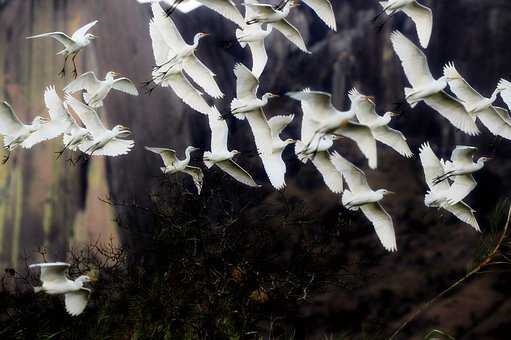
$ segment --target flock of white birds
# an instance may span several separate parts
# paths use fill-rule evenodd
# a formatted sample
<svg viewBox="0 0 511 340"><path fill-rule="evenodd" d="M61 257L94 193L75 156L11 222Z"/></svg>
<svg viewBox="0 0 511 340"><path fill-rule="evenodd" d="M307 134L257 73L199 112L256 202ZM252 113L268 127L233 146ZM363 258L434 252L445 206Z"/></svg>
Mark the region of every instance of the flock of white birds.
<svg viewBox="0 0 511 340"><path fill-rule="evenodd" d="M362 94L355 88L348 93L351 106L345 113L333 106L331 94L307 89L286 94L301 103L302 115L301 140L281 139L280 134L295 119L295 115L276 115L268 119L264 110L270 100L276 96L270 92L258 97L259 78L265 70L268 58L264 41L275 29L303 52L310 53L299 31L287 19L290 12L300 4L300 0L284 0L276 6L246 0L243 5L245 12L244 17L232 0L165 0L171 7L165 11L156 0L137 0L142 3L150 2L153 16L148 25L156 64L152 72L152 81L145 83L150 91L158 86L168 87L187 105L196 111L207 116L211 133L211 148L202 155L205 168L217 167L237 181L251 187L259 186L250 174L233 160L239 152L228 148L229 129L225 119L231 115L248 122L264 169L273 187L279 190L285 187L286 165L282 157L283 150L290 144L295 144L295 154L302 163L311 162L321 174L327 187L336 194L342 194L342 204L349 210L360 210L370 220L384 248L390 251L398 251L392 217L382 208L381 201L391 192L385 189L372 190L364 172L332 149L338 139L347 138L354 141L372 169L377 169L377 142L384 143L406 158L413 156L405 135L389 126L396 113L390 112L380 115L376 112L375 98ZM50 117L35 117L31 124L23 124L8 103L3 101L0 110L0 129L8 155L17 147L29 148L44 141L63 135L64 150L79 151L90 156L117 156L127 154L134 146L134 141L125 138L131 134L129 129L120 124L108 130L97 111L112 89L138 96L137 87L127 78L118 78L115 72L108 72L104 80L98 80L92 71L77 77L75 57L97 37L87 32L98 22L94 21L78 29L71 37L61 32L41 34L27 39L52 37L65 47L60 53L66 58L60 75L65 75L68 59L72 60L74 80L64 88L65 98L61 99L53 86L48 87L43 95ZM458 129L469 135L480 134L476 118L494 135L511 140L511 119L507 110L493 105L499 93L507 105L511 105L511 83L502 79L490 98L484 97L471 87L451 62L445 66L443 75L436 80L430 72L427 59L422 50L400 32L394 30L390 39L411 87L404 88L405 100L413 109L420 101L431 107ZM202 38L207 37L208 33L198 32L190 45L184 40L170 16L175 9L188 13L201 6L209 8L237 24L235 35L241 47L249 47L252 57L252 69L240 63L235 65L236 97L232 101L230 114L222 114L216 107L209 104L202 92L215 99L225 97L215 75L195 54ZM419 153L429 191L425 195L425 206L444 209L479 231L473 209L462 201L477 186L472 174L483 169L487 157L473 161L478 148L457 145L449 161L438 159L428 142L423 143ZM33 265L41 269L42 286L35 290L53 294L64 294L67 312L76 316L85 309L90 291L82 285L91 279L85 275L73 281L67 279L66 270L70 265L63 263L46 263ZM380 2L382 9L373 21L403 11L415 24L421 47L428 48L433 22L431 10L414 0L393 0ZM160 170L165 174L184 173L190 175L200 195L204 176L201 167L191 165L191 155L197 148L190 146L185 149L185 159L179 159L176 151L170 148L145 147L148 151L158 154L164 163ZM332 31L338 29L330 0L303 0ZM81 91L83 101L71 95ZM455 96L446 93L448 87Z"/></svg>

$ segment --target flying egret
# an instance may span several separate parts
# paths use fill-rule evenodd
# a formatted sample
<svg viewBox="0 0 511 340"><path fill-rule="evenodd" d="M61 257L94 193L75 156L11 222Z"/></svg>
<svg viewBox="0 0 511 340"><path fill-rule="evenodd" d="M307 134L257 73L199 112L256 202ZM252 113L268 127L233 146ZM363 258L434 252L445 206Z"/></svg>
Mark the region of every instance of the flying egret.
<svg viewBox="0 0 511 340"><path fill-rule="evenodd" d="M65 98L67 103L71 106L92 136L92 140L80 144L79 149L86 154L93 156L118 156L127 154L134 146L134 141L122 139L121 138L131 135L131 131L122 125L116 125L111 130L106 128L105 126L94 109L79 101L68 93Z"/></svg>
<svg viewBox="0 0 511 340"><path fill-rule="evenodd" d="M383 116L379 116L376 112L374 101L370 98L361 94L355 87L348 93L358 120L362 124L368 126L371 130L376 140L386 144L405 157L409 158L413 156L412 152L403 133L388 126L392 119L396 114L392 112L388 112Z"/></svg>
<svg viewBox="0 0 511 340"><path fill-rule="evenodd" d="M123 77L115 79L118 74L115 72L111 71L106 74L105 80L101 81L96 78L94 72L88 72L83 74L77 79L68 84L64 89L65 92L72 94L79 91L84 90L83 97L85 102L90 106L94 108L98 108L103 106L103 101L112 89L120 91L134 96L138 96L138 91L136 87L130 79Z"/></svg>
<svg viewBox="0 0 511 340"><path fill-rule="evenodd" d="M250 49L252 57L252 73L258 78L261 76L267 64L268 58L265 45L265 39L272 32L273 28L270 24L264 29L262 24L254 23L256 24L249 25L244 22L236 31L236 38L241 47L244 48L248 45ZM245 19L249 18L252 14L251 8L246 6L245 15ZM246 0L246 3L258 3L254 0Z"/></svg>
<svg viewBox="0 0 511 340"><path fill-rule="evenodd" d="M508 81L502 78L499 82L497 87L500 88L500 95L509 109L511 109L511 82ZM507 122L511 124L511 119L508 114L503 117L504 118L505 118Z"/></svg>
<svg viewBox="0 0 511 340"><path fill-rule="evenodd" d="M91 277L84 275L80 276L74 280L71 280L67 277L66 272L70 266L68 263L58 262L53 263L42 263L29 265L29 268L40 268L40 279L42 283L41 287L34 287L34 293L43 292L50 295L64 295L65 307L67 312L72 316L80 315L86 307L91 293L90 289L83 287L85 283L91 282Z"/></svg>
<svg viewBox="0 0 511 340"><path fill-rule="evenodd" d="M331 156L331 160L336 167L342 174L350 190L344 190L342 198L342 202L345 207L350 210L356 211L360 209L373 225L379 239L385 249L392 252L397 251L396 237L391 216L385 211L380 202L388 195L393 193L385 189L373 190L369 187L365 173L340 155L334 151Z"/></svg>
<svg viewBox="0 0 511 340"><path fill-rule="evenodd" d="M191 153L200 150L192 146L188 146L185 151L185 159L181 160L177 158L176 151L171 149L163 148L145 147L147 150L160 155L165 166L160 168L164 174L170 174L183 173L187 174L191 176L197 189L198 194L200 195L204 176L202 171L200 168L189 165L191 158Z"/></svg>
<svg viewBox="0 0 511 340"><path fill-rule="evenodd" d="M451 155L451 161L443 161L444 171L442 175L435 179L435 183L439 183L454 178L454 181L447 195L447 202L452 205L457 203L464 199L470 192L474 190L477 184L472 174L481 170L484 168L486 162L490 160L490 158L484 157L479 158L477 162L474 162L474 156L477 151L477 148L469 146L457 146Z"/></svg>
<svg viewBox="0 0 511 340"><path fill-rule="evenodd" d="M74 67L73 74L76 79L77 75L77 67L75 61L76 57L80 51L88 46L97 37L91 33L87 33L98 21L96 20L81 27L73 33L71 37L62 32L56 32L46 33L28 37L27 39L43 38L48 37L54 38L64 46L64 50L57 53L57 55L64 54L64 66L59 74L62 78L65 76L67 60L70 56Z"/></svg>
<svg viewBox="0 0 511 340"><path fill-rule="evenodd" d="M201 39L209 35L203 32L195 34L192 45L187 44L182 37L179 31L171 18L166 15L159 3L153 3L151 7L153 12L153 21L164 40L166 44L167 55L162 57L167 61L156 65L156 70L162 67L171 68L177 65L181 65L185 73L208 94L214 98L222 98L224 95L216 82L214 73L196 57L195 52Z"/></svg>
<svg viewBox="0 0 511 340"><path fill-rule="evenodd" d="M299 3L295 0L286 3L282 9L275 8L271 5L267 4L251 3L246 3L245 6L250 9L252 14L245 22L250 25L258 23L261 24L270 24L301 50L306 53L311 53L307 48L302 36L296 27L295 27L288 21L286 19L292 7L296 7Z"/></svg>
<svg viewBox="0 0 511 340"><path fill-rule="evenodd" d="M204 163L208 169L216 165L223 171L241 183L253 187L259 187L250 174L238 165L233 159L240 152L236 150L228 151L228 127L226 122L221 115L217 108L213 106L208 117L211 134L211 150L204 153L203 157Z"/></svg>
<svg viewBox="0 0 511 340"><path fill-rule="evenodd" d="M448 202L450 193L452 188L448 181L442 181L438 182L436 179L443 176L445 173L444 167L441 161L432 150L429 143L424 143L420 148L419 153L427 185L428 185L429 189L425 196L425 205L428 207L434 207L441 208L449 212L455 216L460 220L468 224L478 231L480 231L473 209L465 203L460 201L454 204L454 205Z"/></svg>
<svg viewBox="0 0 511 340"><path fill-rule="evenodd" d="M193 109L203 114L208 114L210 111L210 107L201 94L190 82L184 74L182 65L178 65L172 66L166 62L175 55L171 47L171 42L165 37L169 34L165 30L164 17L162 17L161 12L157 11L160 19L156 20L152 19L149 26L155 60L156 64L161 66L153 70L152 75L152 81L157 86L170 87L174 92L182 101Z"/></svg>
<svg viewBox="0 0 511 340"><path fill-rule="evenodd" d="M31 124L23 124L18 117L10 105L5 101L0 103L0 134L4 136L4 148L7 152L7 153L2 162L5 164L9 159L11 153L16 147L21 146L28 149L32 146L27 146L26 140L33 134L44 127L48 120L40 116L36 116L33 120Z"/></svg>
<svg viewBox="0 0 511 340"><path fill-rule="evenodd" d="M449 95L444 90L448 84L448 77L445 75L435 81L429 69L427 58L422 51L399 31L394 31L391 36L391 41L395 51L401 62L406 76L413 88L405 88L405 98L412 108L416 106L419 102L423 101L445 118L454 126L469 135L475 135L479 134L479 130L476 125L475 118L466 111L463 103Z"/></svg>
<svg viewBox="0 0 511 340"><path fill-rule="evenodd" d="M511 123L509 120L509 114L506 109L500 108L493 105L497 98L498 94L505 89L499 85L489 98L485 98L469 85L468 83L459 73L452 62L444 66L444 74L449 79L448 83L451 90L462 102L467 112L474 117L477 117L481 122L493 134L507 139L511 139Z"/></svg>
<svg viewBox="0 0 511 340"><path fill-rule="evenodd" d="M330 0L300 0L304 3L311 8L326 25L332 30L337 31L337 26L335 16L332 5ZM283 0L279 5L275 6L277 10L284 8L287 3L292 0Z"/></svg>
<svg viewBox="0 0 511 340"><path fill-rule="evenodd" d="M270 99L278 97L279 96L268 92L262 96L261 99L257 98L257 93L259 85L259 79L244 65L240 63L235 65L234 72L236 79L236 93L237 97L232 100L231 105L231 113L237 118L243 120L245 116L254 113L258 113L261 109L267 105Z"/></svg>
<svg viewBox="0 0 511 340"><path fill-rule="evenodd" d="M343 136L353 140L363 154L368 159L369 165L374 170L377 166L377 153L376 142L370 128L366 126L352 121L355 117L355 112L352 110L345 112L339 111L333 106L331 94L322 92L306 89L300 92L290 92L286 94L292 98L301 102L303 114L310 119L302 120L302 124L309 124L313 122L313 127L314 131L309 141L304 141L306 144L305 150L316 150L318 142L325 135L334 135Z"/></svg>
<svg viewBox="0 0 511 340"><path fill-rule="evenodd" d="M433 23L433 17L431 9L421 4L415 0L391 0L389 1L379 1L379 3L383 9L374 19L375 22L379 17L385 13L389 16L393 15L398 12L401 11L411 18L415 24L420 43L424 49L428 47L432 31Z"/></svg>

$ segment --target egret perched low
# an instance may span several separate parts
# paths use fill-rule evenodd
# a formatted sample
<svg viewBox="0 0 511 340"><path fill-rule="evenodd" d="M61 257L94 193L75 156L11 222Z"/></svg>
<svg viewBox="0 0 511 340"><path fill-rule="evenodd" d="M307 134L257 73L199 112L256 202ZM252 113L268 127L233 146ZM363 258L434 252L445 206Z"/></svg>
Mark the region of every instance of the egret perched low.
<svg viewBox="0 0 511 340"><path fill-rule="evenodd" d="M405 74L413 88L404 88L405 98L412 108L416 106L419 102L423 101L445 118L454 126L469 135L476 135L480 133L475 122L475 117L471 116L460 101L447 94L444 90L448 84L448 76L445 75L436 80L433 77L429 68L427 59L422 51L399 31L394 31L391 37L391 41L395 51L401 62Z"/></svg>
<svg viewBox="0 0 511 340"><path fill-rule="evenodd" d="M453 205L463 200L470 192L474 190L477 184L472 174L481 170L484 168L486 162L488 162L491 158L483 157L479 158L477 162L473 161L474 156L477 151L477 148L469 146L457 146L452 153L450 161L442 161L444 172L439 177L435 178L435 183L439 183L446 180L454 178L454 181L447 195L447 200L449 204Z"/></svg>
<svg viewBox="0 0 511 340"><path fill-rule="evenodd" d="M35 293L43 292L50 295L64 295L64 299L66 311L72 316L78 316L85 310L91 293L90 289L85 287L84 285L92 281L90 277L86 275L80 276L74 280L71 280L67 277L66 272L70 266L68 263L58 262L53 263L45 263L33 264L28 267L32 269L40 267L40 279L42 283L42 286L33 288Z"/></svg>
<svg viewBox="0 0 511 340"><path fill-rule="evenodd" d="M217 108L213 106L208 117L211 134L211 150L204 153L203 157L204 163L208 169L212 168L215 165L239 182L248 186L255 187L260 187L253 179L252 176L233 160L234 157L240 153L236 150L228 151L228 127L226 122L221 115Z"/></svg>
<svg viewBox="0 0 511 340"><path fill-rule="evenodd" d="M380 116L376 113L375 104L373 100L367 96L363 95L355 88L350 91L349 95L352 106L359 122L364 125L368 126L371 130L376 140L386 144L405 157L409 158L413 156L412 152L403 133L388 126L391 121L397 114L390 112L385 113L384 116Z"/></svg>
<svg viewBox="0 0 511 340"><path fill-rule="evenodd" d="M197 189L198 194L200 195L203 183L204 176L202 171L200 168L189 165L191 158L191 153L200 149L192 146L188 146L185 150L185 159L181 160L177 158L176 150L165 148L144 147L149 151L160 155L165 166L160 168L164 174L170 174L183 173L187 174L191 176Z"/></svg>
<svg viewBox="0 0 511 340"><path fill-rule="evenodd" d="M19 146L26 148L32 147L27 145L26 140L33 134L44 127L48 120L40 116L37 116L33 119L31 124L23 124L18 117L12 108L11 105L4 101L0 103L0 133L4 138L3 146L7 153L2 162L5 164L9 159L11 152Z"/></svg>
<svg viewBox="0 0 511 340"><path fill-rule="evenodd" d="M66 65L69 58L71 57L74 68L73 71L73 76L77 78L77 67L75 61L76 56L94 40L96 36L90 33L86 33L99 21L96 20L81 27L73 33L71 37L62 32L56 32L46 33L28 37L26 38L29 39L44 38L49 37L54 38L64 46L64 50L57 53L58 55L63 54L65 59L63 67L59 75L64 78L66 71Z"/></svg>
<svg viewBox="0 0 511 340"><path fill-rule="evenodd" d="M444 166L441 161L436 155L432 149L429 143L424 143L420 148L420 158L424 172L425 177L429 190L425 196L425 205L428 207L435 207L443 209L449 212L455 216L460 220L468 224L478 231L481 231L475 216L475 211L465 203L461 201L454 204L449 203L449 198L452 188L448 181L437 181L438 178L442 177L445 173Z"/></svg>
<svg viewBox="0 0 511 340"><path fill-rule="evenodd" d="M396 237L392 218L384 209L381 205L380 201L386 196L394 193L385 189L373 190L369 187L365 173L343 157L335 152L331 154L331 159L334 165L342 174L349 188L344 190L342 198L342 202L345 207L350 210L356 211L360 209L373 225L378 237L385 249L392 252L397 251Z"/></svg>
<svg viewBox="0 0 511 340"><path fill-rule="evenodd" d="M320 141L324 135L334 135L346 137L353 140L363 154L368 160L370 167L374 169L377 167L377 153L376 142L370 128L364 125L352 121L356 116L353 110L344 112L338 110L333 106L331 94L325 92L311 91L309 88L299 92L291 92L287 93L288 96L301 102L303 114L310 119L302 120L302 124L313 124L308 129L314 130L310 140L305 142L307 143L304 150L316 150L319 139Z"/></svg>
<svg viewBox="0 0 511 340"><path fill-rule="evenodd" d="M64 89L65 92L72 94L79 91L84 90L83 97L85 102L90 106L94 108L98 108L103 106L103 100L105 99L112 89L126 93L134 96L138 96L138 90L131 80L125 77L117 78L114 78L119 75L118 73L111 71L106 74L105 80L98 80L93 72L88 72L83 74L77 79L68 84Z"/></svg>
<svg viewBox="0 0 511 340"><path fill-rule="evenodd" d="M374 19L375 22L379 17L385 13L390 16L400 11L404 13L409 17L410 17L415 24L419 40L423 48L428 48L433 26L433 17L431 9L421 4L415 0L391 0L389 1L379 1L379 3L383 9Z"/></svg>
<svg viewBox="0 0 511 340"><path fill-rule="evenodd" d="M134 146L134 140L121 139L131 135L131 131L127 128L121 125L116 125L111 129L107 129L94 109L79 101L68 93L65 98L67 103L71 106L92 136L92 140L81 144L79 147L82 152L91 156L109 156L113 157L128 154Z"/></svg>
<svg viewBox="0 0 511 340"><path fill-rule="evenodd" d="M451 90L462 102L466 110L471 116L476 117L484 124L492 134L511 140L511 124L507 110L493 105L499 95L505 88L499 85L492 94L490 98L485 98L469 85L467 81L463 78L457 70L452 62L444 66L444 75L449 79L448 83Z"/></svg>

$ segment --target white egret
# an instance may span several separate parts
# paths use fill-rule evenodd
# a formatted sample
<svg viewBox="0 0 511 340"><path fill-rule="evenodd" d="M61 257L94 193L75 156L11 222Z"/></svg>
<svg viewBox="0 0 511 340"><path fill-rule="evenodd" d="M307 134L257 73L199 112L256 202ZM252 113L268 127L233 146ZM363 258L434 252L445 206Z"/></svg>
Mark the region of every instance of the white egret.
<svg viewBox="0 0 511 340"><path fill-rule="evenodd" d="M454 181L447 196L447 200L451 205L459 202L465 198L470 192L474 190L477 184L472 174L481 170L484 168L486 162L490 160L490 158L484 157L479 158L477 162L474 162L474 156L477 151L477 148L469 146L457 146L451 155L451 160L442 162L444 169L444 173L434 180L438 183L454 178Z"/></svg>
<svg viewBox="0 0 511 340"><path fill-rule="evenodd" d="M388 126L392 119L396 114L392 112L388 112L383 116L379 116L376 112L374 101L369 97L363 95L355 88L350 91L349 95L352 106L359 122L364 125L368 126L371 130L376 140L386 144L405 157L409 158L413 156L412 152L403 133Z"/></svg>
<svg viewBox="0 0 511 340"><path fill-rule="evenodd" d="M420 43L424 49L428 47L432 31L433 23L433 17L431 9L421 4L415 0L392 0L388 1L379 1L379 3L383 9L375 18L376 21L381 15L385 13L390 16L400 11L401 11L411 18L415 24Z"/></svg>
<svg viewBox="0 0 511 340"><path fill-rule="evenodd" d="M187 0L182 2L177 6L174 8L176 9L183 13L189 13L198 8L202 6L203 5L195 0ZM136 0L140 3L146 3L163 2L169 5L169 6L173 6L177 0Z"/></svg>
<svg viewBox="0 0 511 340"><path fill-rule="evenodd" d="M376 142L370 128L366 126L352 121L355 117L355 112L352 110L344 112L339 111L333 106L331 94L325 92L313 91L306 89L300 92L290 92L286 94L292 98L301 102L302 111L309 119L302 121L302 124L310 124L313 122L314 126L309 128L314 129L311 139L306 142L306 149L317 148L317 141L321 139L324 135L334 135L343 136L353 140L363 154L368 160L370 167L374 169L377 167L377 153Z"/></svg>
<svg viewBox="0 0 511 340"><path fill-rule="evenodd" d="M245 23L236 30L236 38L241 47L244 48L248 45L250 49L252 57L252 73L258 78L261 76L267 64L268 58L265 45L265 39L272 32L273 28L270 24L264 29L262 24L255 23L250 25ZM246 6L245 15L245 19L249 18L252 14L251 8ZM246 0L246 3L258 3L254 0Z"/></svg>
<svg viewBox="0 0 511 340"><path fill-rule="evenodd" d="M127 154L134 146L134 140L120 139L131 135L131 131L122 125L116 125L111 129L107 129L94 109L79 101L68 93L66 96L66 102L71 106L92 136L92 140L80 144L79 149L83 152L91 156L118 156Z"/></svg>
<svg viewBox="0 0 511 340"><path fill-rule="evenodd" d="M209 35L206 33L197 33L194 37L192 46L186 43L171 18L166 15L159 3L152 3L153 18L152 21L158 30L166 44L167 55L164 55L162 59L166 59L164 62L156 65L156 70L164 66L167 70L177 65L181 65L185 73L208 94L214 98L221 98L224 96L216 82L214 73L196 57L195 52L201 39Z"/></svg>
<svg viewBox="0 0 511 340"><path fill-rule="evenodd" d="M42 128L47 123L47 119L40 116L37 116L33 119L31 124L23 124L18 117L10 105L5 101L0 103L0 133L4 138L4 144L3 146L7 153L3 160L3 164L7 162L12 151L19 146L26 148L31 148L24 142L33 134Z"/></svg>
<svg viewBox="0 0 511 340"><path fill-rule="evenodd" d="M164 174L170 174L183 173L187 174L191 176L197 189L198 194L200 195L203 183L204 176L202 171L200 168L189 165L191 158L191 153L200 150L192 146L188 146L185 151L185 159L181 160L177 157L176 151L168 148L163 148L145 147L147 150L160 155L165 166L160 168Z"/></svg>
<svg viewBox="0 0 511 340"><path fill-rule="evenodd" d="M392 252L397 251L396 237L392 219L390 215L385 211L380 202L388 195L393 193L385 189L373 190L369 187L365 173L354 165L335 152L331 156L331 160L336 168L341 172L349 188L344 190L342 198L342 203L347 209L355 211L360 209L373 225L379 239L385 249Z"/></svg>
<svg viewBox="0 0 511 340"><path fill-rule="evenodd" d="M131 80L125 77L117 78L114 78L119 75L115 72L111 71L106 74L105 80L99 81L93 72L88 72L83 74L77 79L68 84L63 90L67 93L74 93L82 90L86 90L83 94L84 101L90 106L94 108L103 107L103 101L112 89L126 93L134 96L138 96L138 90Z"/></svg>
<svg viewBox="0 0 511 340"><path fill-rule="evenodd" d="M245 22L250 25L258 23L263 24L265 23L270 24L301 50L306 53L311 53L307 48L302 36L297 28L295 27L288 21L286 19L292 7L296 7L299 4L296 0L285 2L284 7L280 9L268 4L250 3L246 3L245 6L251 10L252 15Z"/></svg>
<svg viewBox="0 0 511 340"><path fill-rule="evenodd" d="M504 79L501 79L497 87L500 88L500 95L503 100L509 109L511 109L511 82L508 81ZM511 119L509 116L509 111L508 114L502 116L505 118L507 122L511 124ZM501 111L501 113L505 113L503 112Z"/></svg>
<svg viewBox="0 0 511 340"><path fill-rule="evenodd" d="M311 8L326 25L330 28L335 31L337 30L337 26L335 16L332 5L330 0L300 0L304 3ZM283 0L280 4L275 7L278 9L283 9L287 2L292 0Z"/></svg>
<svg viewBox="0 0 511 340"><path fill-rule="evenodd" d="M28 37L26 39L32 39L50 37L55 39L64 46L64 50L57 53L57 55L64 55L64 65L59 75L63 77L65 73L67 61L71 56L74 68L72 73L76 79L77 73L77 69L75 59L79 52L90 44L97 37L91 33L87 33L98 21L96 20L81 27L73 33L71 37L62 32L56 32L46 33Z"/></svg>
<svg viewBox="0 0 511 340"><path fill-rule="evenodd" d="M231 113L237 118L243 120L246 115L250 115L252 113L258 113L261 109L267 105L270 99L278 97L279 96L268 92L262 96L261 99L257 98L257 93L259 85L259 82L257 78L245 65L239 63L235 65L234 72L236 79L236 93L237 97L232 100L231 105Z"/></svg>
<svg viewBox="0 0 511 340"><path fill-rule="evenodd" d="M423 101L445 118L454 126L469 135L475 135L479 134L479 130L476 125L475 118L468 113L460 101L447 94L444 90L448 84L448 77L444 75L437 80L434 79L429 68L427 59L422 51L399 31L394 31L391 37L391 41L395 51L401 61L405 74L413 88L405 88L405 98L412 108L416 106L419 102Z"/></svg>
<svg viewBox="0 0 511 340"><path fill-rule="evenodd" d="M504 87L498 86L492 94L490 98L486 98L481 95L474 89L467 82L459 73L452 62L444 66L444 75L449 79L448 83L451 90L462 102L467 112L474 117L477 117L488 129L493 134L507 139L511 139L511 124L509 120L509 115L506 109L500 108L493 105L497 98L498 94L504 90Z"/></svg>
<svg viewBox="0 0 511 340"><path fill-rule="evenodd" d="M213 106L209 115L208 116L211 133L211 150L204 153L203 157L204 163L208 169L209 169L215 165L239 182L248 186L255 187L260 187L253 179L252 176L233 160L234 157L240 153L236 150L228 151L228 127L226 122L221 115L217 108Z"/></svg>
<svg viewBox="0 0 511 340"><path fill-rule="evenodd" d="M41 287L34 287L34 293L43 292L50 295L64 295L65 307L67 312L72 316L80 315L86 307L91 293L90 289L83 287L85 283L91 282L91 277L84 275L80 276L74 280L71 280L67 277L66 272L70 266L68 263L58 262L53 263L47 263L33 264L29 266L31 269L36 268L40 268L40 279L42 283Z"/></svg>
<svg viewBox="0 0 511 340"><path fill-rule="evenodd" d="M424 143L420 148L420 152L419 153L427 185L428 185L429 189L425 196L425 205L428 207L434 207L441 208L449 212L465 223L469 224L478 231L480 231L473 209L465 203L460 201L454 204L449 203L449 197L452 188L448 181L442 181L438 182L437 178L442 177L445 173L444 167L442 163L433 151L428 143Z"/></svg>
<svg viewBox="0 0 511 340"><path fill-rule="evenodd" d="M182 65L171 66L167 61L175 55L170 46L170 41L164 37L169 34L163 28L168 25L161 23L166 20L158 10L159 20L152 19L149 26L154 56L156 64L161 66L153 70L152 77L152 81L157 86L170 87L174 92L182 101L193 109L203 114L209 114L210 107L201 94L190 82L184 74Z"/></svg>

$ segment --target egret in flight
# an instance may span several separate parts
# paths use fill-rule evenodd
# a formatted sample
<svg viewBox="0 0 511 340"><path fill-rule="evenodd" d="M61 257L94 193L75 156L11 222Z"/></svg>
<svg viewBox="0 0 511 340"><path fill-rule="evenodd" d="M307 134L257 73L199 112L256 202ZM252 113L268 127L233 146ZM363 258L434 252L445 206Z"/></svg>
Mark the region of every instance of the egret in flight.
<svg viewBox="0 0 511 340"><path fill-rule="evenodd" d="M360 209L371 222L381 242L385 249L392 252L397 251L396 237L391 216L385 211L380 202L388 195L393 193L385 189L373 190L369 187L365 173L340 155L334 151L331 156L331 160L336 167L342 174L350 190L344 190L342 198L342 202L345 207L350 210L356 211Z"/></svg>
<svg viewBox="0 0 511 340"><path fill-rule="evenodd" d="M94 40L96 36L88 32L98 21L96 20L83 26L74 32L71 37L62 32L56 32L46 33L28 37L27 39L45 38L48 37L54 38L64 46L64 49L56 54L60 55L64 55L64 65L59 75L64 78L66 71L66 65L69 58L71 57L74 68L72 73L75 79L77 76L77 67L75 61L76 56Z"/></svg>
<svg viewBox="0 0 511 340"><path fill-rule="evenodd" d="M419 153L427 185L428 185L429 189L425 196L425 205L428 207L435 207L443 209L452 214L460 220L468 224L478 231L481 231L475 216L475 211L465 203L460 201L454 204L449 203L449 197L452 192L452 188L448 181L437 181L438 178L442 177L445 173L444 166L441 161L436 155L429 144L430 143L424 143L421 147Z"/></svg>
<svg viewBox="0 0 511 340"><path fill-rule="evenodd" d="M200 168L189 165L191 158L191 153L200 150L192 146L188 146L185 151L185 159L182 160L178 159L176 151L171 149L166 148L162 148L146 147L146 150L160 155L165 166L160 168L164 174L170 174L183 173L187 174L191 176L195 185L197 189L198 194L200 195L203 183L204 176L202 171Z"/></svg>
<svg viewBox="0 0 511 340"><path fill-rule="evenodd" d="M501 79L498 84L500 95L503 100L509 109L511 109L511 82L504 79ZM505 117L507 121L511 124L511 119L507 114Z"/></svg>
<svg viewBox="0 0 511 340"><path fill-rule="evenodd" d="M103 101L112 89L126 93L134 96L138 96L138 90L131 80L125 77L117 78L114 78L119 75L115 72L111 71L106 74L105 80L98 80L93 72L88 72L83 74L77 79L68 84L64 89L65 92L72 94L79 91L84 90L83 97L85 102L90 106L94 108L98 108L103 106Z"/></svg>
<svg viewBox="0 0 511 340"><path fill-rule="evenodd" d="M300 0L304 3L311 8L326 25L332 30L337 31L337 26L335 16L332 5L330 0ZM274 7L277 9L283 9L289 1L293 0L282 0L281 3Z"/></svg>
<svg viewBox="0 0 511 340"><path fill-rule="evenodd" d="M131 131L122 125L116 125L111 129L107 129L94 109L79 101L68 93L66 96L66 102L71 106L92 136L92 140L84 143L80 144L80 150L86 154L92 156L109 156L113 157L128 154L134 146L134 141L121 138L131 135Z"/></svg>
<svg viewBox="0 0 511 340"><path fill-rule="evenodd" d="M3 146L7 153L2 162L4 164L9 160L11 152L19 146L27 149L31 147L26 142L29 137L36 132L44 127L48 120L40 116L36 116L33 120L31 124L26 124L22 123L12 108L11 105L4 101L0 103L0 133L4 138L4 144Z"/></svg>
<svg viewBox="0 0 511 340"><path fill-rule="evenodd" d="M204 153L203 157L204 163L208 169L212 168L215 165L239 182L248 186L255 187L260 187L253 179L252 176L233 160L234 157L240 153L236 150L228 151L228 127L226 122L221 115L217 108L213 106L209 115L208 116L211 133L211 150Z"/></svg>
<svg viewBox="0 0 511 340"><path fill-rule="evenodd" d="M399 31L394 31L391 37L391 41L395 51L400 60L406 76L413 88L405 87L405 98L412 108L416 106L419 102L423 101L445 118L454 126L469 135L476 135L480 133L475 122L475 118L466 111L463 103L447 94L444 90L447 86L450 79L445 75L436 80L432 75L428 65L427 58L422 51Z"/></svg>
<svg viewBox="0 0 511 340"><path fill-rule="evenodd" d="M47 263L33 264L29 266L31 269L36 268L40 268L40 279L43 284L39 287L34 287L35 293L43 292L50 295L64 295L65 307L67 312L72 316L80 315L86 307L91 293L91 290L85 287L85 283L91 282L91 277L84 275L80 276L74 280L71 280L67 277L66 272L70 266L68 263L58 262L53 263Z"/></svg>

